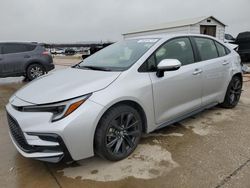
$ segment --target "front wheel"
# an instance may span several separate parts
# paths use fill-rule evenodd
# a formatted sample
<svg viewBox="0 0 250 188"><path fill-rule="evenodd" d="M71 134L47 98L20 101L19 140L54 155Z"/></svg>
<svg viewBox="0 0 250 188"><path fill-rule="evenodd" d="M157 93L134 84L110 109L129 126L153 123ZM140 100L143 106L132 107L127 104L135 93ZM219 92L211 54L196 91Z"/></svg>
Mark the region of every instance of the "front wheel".
<svg viewBox="0 0 250 188"><path fill-rule="evenodd" d="M95 135L95 153L104 158L112 161L116 161L124 159L128 156L134 151L138 144L141 137L142 131L142 120L138 111L130 106L126 105L121 105L113 107L104 114L99 123Z"/></svg>
<svg viewBox="0 0 250 188"><path fill-rule="evenodd" d="M234 108L238 103L239 102L242 91L242 81L239 77L235 76L234 76L229 84L224 101L221 105L222 107L227 108Z"/></svg>
<svg viewBox="0 0 250 188"><path fill-rule="evenodd" d="M34 64L30 65L27 69L26 74L27 79L31 81L45 74L45 70L43 66L39 64Z"/></svg>

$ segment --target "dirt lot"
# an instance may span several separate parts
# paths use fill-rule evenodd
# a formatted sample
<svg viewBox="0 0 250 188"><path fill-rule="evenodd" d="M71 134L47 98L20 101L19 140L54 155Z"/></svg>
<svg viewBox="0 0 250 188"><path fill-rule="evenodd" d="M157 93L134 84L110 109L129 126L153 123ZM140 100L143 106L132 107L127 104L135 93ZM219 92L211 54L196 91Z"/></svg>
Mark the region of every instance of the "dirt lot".
<svg viewBox="0 0 250 188"><path fill-rule="evenodd" d="M234 110L227 110L216 107L199 114L195 116L151 134L143 137L137 150L129 158L119 162L111 163L96 157L76 162L72 164L50 164L24 158L16 151L9 138L5 112L4 108L10 96L19 88L26 84L19 78L8 78L0 79L0 155L1 159L0 168L0 187L43 187L47 188L54 187L97 187L106 188L142 187L146 188L161 187L186 187L190 188L211 187L250 187L250 115L250 76L244 78L244 91L239 105ZM80 61L78 58L71 59L59 58L55 59L56 68L61 69Z"/></svg>

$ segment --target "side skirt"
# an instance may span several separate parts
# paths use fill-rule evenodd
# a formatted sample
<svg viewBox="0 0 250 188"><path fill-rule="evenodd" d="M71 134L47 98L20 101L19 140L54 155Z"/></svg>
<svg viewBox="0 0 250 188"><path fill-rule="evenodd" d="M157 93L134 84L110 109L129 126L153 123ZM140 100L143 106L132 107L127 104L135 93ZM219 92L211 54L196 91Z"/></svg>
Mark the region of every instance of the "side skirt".
<svg viewBox="0 0 250 188"><path fill-rule="evenodd" d="M183 115L174 119L173 119L161 124L161 125L156 128L156 130L160 129L173 124L180 121L185 119L189 117L199 113L207 109L209 109L219 104L217 103L214 103L207 105L197 109L193 111Z"/></svg>

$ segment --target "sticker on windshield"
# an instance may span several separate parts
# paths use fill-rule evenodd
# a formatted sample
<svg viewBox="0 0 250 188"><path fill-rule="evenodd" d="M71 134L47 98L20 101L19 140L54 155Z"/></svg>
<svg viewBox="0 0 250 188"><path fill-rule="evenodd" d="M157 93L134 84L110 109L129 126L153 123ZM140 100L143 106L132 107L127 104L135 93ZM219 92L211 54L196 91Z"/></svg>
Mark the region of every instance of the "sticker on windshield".
<svg viewBox="0 0 250 188"><path fill-rule="evenodd" d="M140 41L139 39L137 43L154 43L158 41L158 39L141 39Z"/></svg>

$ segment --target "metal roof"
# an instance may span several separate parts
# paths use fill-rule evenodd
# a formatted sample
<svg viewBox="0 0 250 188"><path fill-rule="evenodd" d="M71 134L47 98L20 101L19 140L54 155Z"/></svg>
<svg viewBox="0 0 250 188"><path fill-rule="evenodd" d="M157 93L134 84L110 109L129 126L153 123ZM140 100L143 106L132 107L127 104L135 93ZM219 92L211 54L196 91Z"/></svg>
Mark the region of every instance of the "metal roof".
<svg viewBox="0 0 250 188"><path fill-rule="evenodd" d="M133 31L125 33L123 35L139 33L144 32L150 31L161 30L172 28L175 28L185 26L194 25L207 19L213 19L220 23L221 24L225 26L227 25L225 24L214 17L212 16L204 16L202 17L195 18L180 20L178 21L165 23L157 25L151 26L144 28L143 28Z"/></svg>

